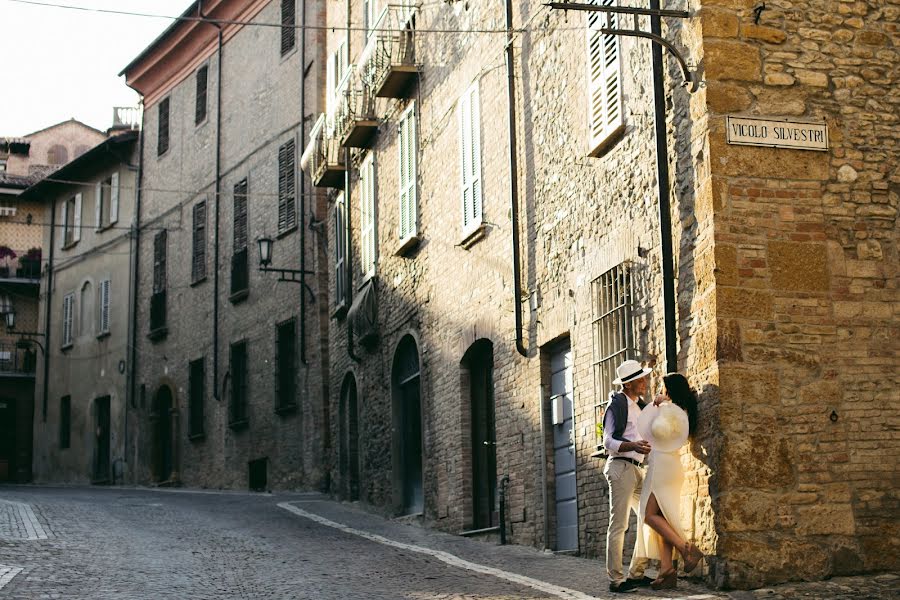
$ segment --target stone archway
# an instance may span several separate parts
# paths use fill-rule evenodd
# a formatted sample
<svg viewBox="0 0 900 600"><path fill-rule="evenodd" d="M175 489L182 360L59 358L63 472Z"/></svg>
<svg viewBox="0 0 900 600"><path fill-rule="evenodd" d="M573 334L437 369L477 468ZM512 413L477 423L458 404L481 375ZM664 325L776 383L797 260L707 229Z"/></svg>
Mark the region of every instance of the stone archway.
<svg viewBox="0 0 900 600"><path fill-rule="evenodd" d="M356 379L352 373L347 373L344 379L341 390L339 412L339 433L340 437L339 456L340 492L347 500L354 501L359 499L360 489L359 423L358 398Z"/></svg>
<svg viewBox="0 0 900 600"><path fill-rule="evenodd" d="M394 427L393 444L393 459L394 485L397 503L402 514L416 514L424 511L423 446L423 435L419 356L417 344L411 335L407 335L400 341L394 356L392 372L392 413Z"/></svg>

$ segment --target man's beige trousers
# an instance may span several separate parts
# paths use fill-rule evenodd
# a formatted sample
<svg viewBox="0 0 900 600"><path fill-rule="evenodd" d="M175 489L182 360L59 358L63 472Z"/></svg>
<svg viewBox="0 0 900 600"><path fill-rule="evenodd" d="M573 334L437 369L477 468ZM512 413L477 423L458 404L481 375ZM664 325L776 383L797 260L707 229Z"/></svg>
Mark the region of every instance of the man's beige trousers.
<svg viewBox="0 0 900 600"><path fill-rule="evenodd" d="M643 470L630 462L623 460L615 460L609 458L603 471L609 486L610 509L606 543L606 565L610 583L619 583L625 580L623 572L623 548L630 512L638 513L643 479ZM628 578L642 578L649 559L636 556L637 544L635 544L635 551L632 555Z"/></svg>

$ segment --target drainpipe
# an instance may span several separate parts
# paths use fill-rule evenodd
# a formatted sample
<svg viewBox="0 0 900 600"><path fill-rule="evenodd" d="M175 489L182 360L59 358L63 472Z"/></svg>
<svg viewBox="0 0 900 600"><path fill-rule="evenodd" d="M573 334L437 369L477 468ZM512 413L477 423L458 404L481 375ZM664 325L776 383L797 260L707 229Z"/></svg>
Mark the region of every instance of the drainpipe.
<svg viewBox="0 0 900 600"><path fill-rule="evenodd" d="M661 234L661 258L662 262L666 355L666 372L677 372L677 340L675 298L675 288L670 208L666 118L662 46L655 43L651 44L654 97L656 149L658 188L659 219ZM654 14L651 18L651 33L661 37L661 18ZM650 0L650 9L659 11L660 7L660 0Z"/></svg>
<svg viewBox="0 0 900 600"><path fill-rule="evenodd" d="M303 365L308 365L308 360L306 354L306 270L306 227L305 214L306 210L305 175L301 169L299 178L300 208L300 216L299 220L300 232L300 332L300 359ZM306 15L306 0L301 0L300 63L300 144L301 153L304 144L306 115L305 108L305 76L306 60L305 47Z"/></svg>
<svg viewBox="0 0 900 600"><path fill-rule="evenodd" d="M361 359L354 353L353 342L353 334L351 321L349 317L349 311L353 298L353 280L352 271L351 214L350 174L351 154L349 148L344 148L345 168L345 177L344 194L345 208L346 238L345 261L347 269L347 292L348 314L346 319L347 335L347 347L348 355L354 362L359 363ZM351 56L351 0L347 0L346 23L346 47L347 57Z"/></svg>
<svg viewBox="0 0 900 600"><path fill-rule="evenodd" d="M506 0L505 8L507 35L506 54L509 147L510 195L512 238L513 270L513 296L515 319L516 349L520 355L527 357L527 350L523 343L523 325L521 299L520 243L519 238L517 153L516 136L515 93L512 16L512 0Z"/></svg>
<svg viewBox="0 0 900 600"><path fill-rule="evenodd" d="M211 20L207 21L217 29L217 74L216 115L215 163L214 236L213 329L213 392L216 400L222 400L218 395L219 351L219 296L220 276L219 272L220 254L220 206L221 162L221 112L222 68L222 47L223 37L221 24ZM206 20L207 16L202 13L202 1L198 1L198 14L200 18Z"/></svg>
<svg viewBox="0 0 900 600"><path fill-rule="evenodd" d="M129 320L128 343L131 350L129 363L128 380L126 388L124 440L124 462L128 463L128 410L129 404L135 404L136 394L136 373L138 316L138 287L140 236L140 225L144 146L143 127L138 132L139 153L137 171L135 178L135 206L132 227L132 238L130 247L132 254L131 259L132 263L131 272L132 280L130 290L130 309L131 315Z"/></svg>
<svg viewBox="0 0 900 600"><path fill-rule="evenodd" d="M52 290L53 288L53 264L55 249L56 205L52 204L51 212L50 246L47 267L47 286L45 308L45 321L43 375L42 412L42 422L47 422L49 390L48 390L50 359L51 325Z"/></svg>

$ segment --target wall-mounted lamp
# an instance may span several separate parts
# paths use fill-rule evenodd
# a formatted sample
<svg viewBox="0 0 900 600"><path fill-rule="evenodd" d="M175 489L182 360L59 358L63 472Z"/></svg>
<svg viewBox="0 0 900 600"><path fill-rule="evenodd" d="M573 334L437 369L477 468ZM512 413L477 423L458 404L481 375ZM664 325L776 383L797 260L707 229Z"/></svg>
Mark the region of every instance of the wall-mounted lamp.
<svg viewBox="0 0 900 600"><path fill-rule="evenodd" d="M277 268L268 267L272 262L274 247L274 240L268 237L262 237L257 239L259 251L259 270L262 272L271 272L278 273L279 277L278 281L288 281L302 284L309 293L312 300L315 301L315 295L310 286L301 277L301 275L315 275L314 271Z"/></svg>

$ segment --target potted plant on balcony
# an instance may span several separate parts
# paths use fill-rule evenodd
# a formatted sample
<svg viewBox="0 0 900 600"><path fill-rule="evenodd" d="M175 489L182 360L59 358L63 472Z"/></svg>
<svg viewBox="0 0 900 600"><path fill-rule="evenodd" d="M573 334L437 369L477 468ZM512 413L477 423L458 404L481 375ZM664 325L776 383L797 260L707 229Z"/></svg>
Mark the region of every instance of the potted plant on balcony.
<svg viewBox="0 0 900 600"><path fill-rule="evenodd" d="M20 269L20 277L26 278L35 279L40 277L41 267L42 252L41 248L36 247L32 247L19 259Z"/></svg>
<svg viewBox="0 0 900 600"><path fill-rule="evenodd" d="M9 264L10 259L16 258L16 253L12 249L5 245L0 245L0 277L9 277L10 273Z"/></svg>

